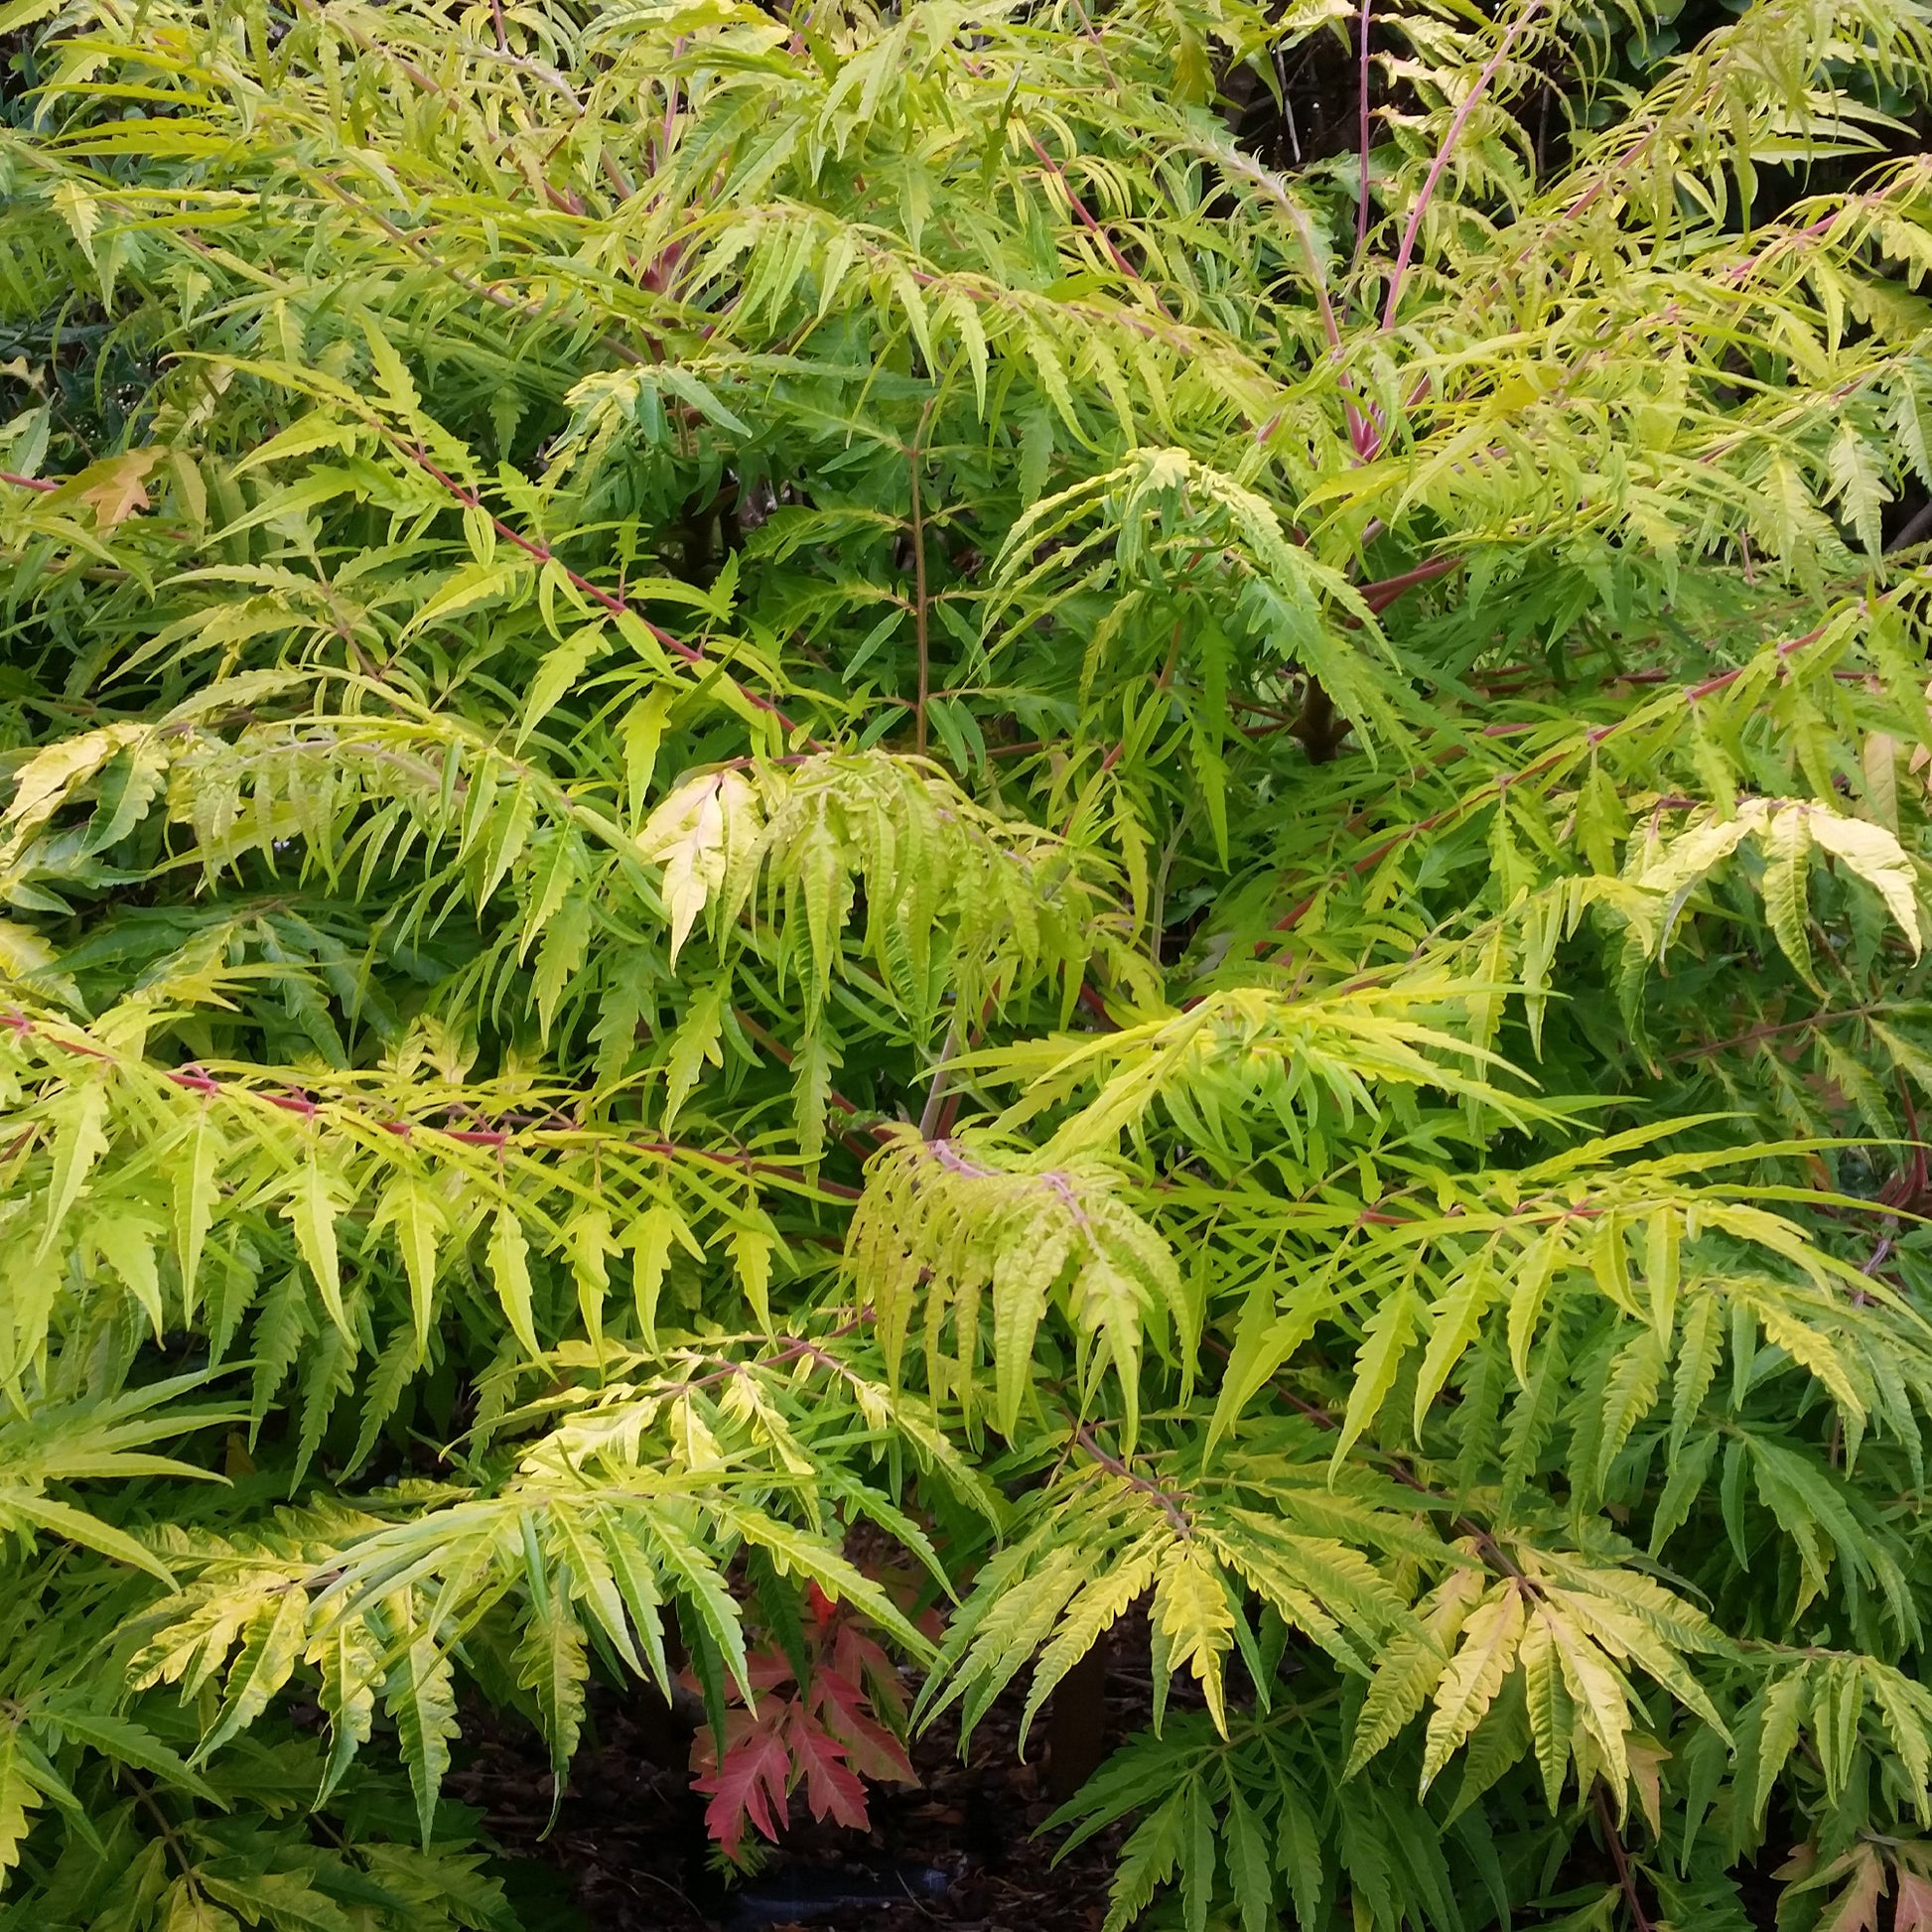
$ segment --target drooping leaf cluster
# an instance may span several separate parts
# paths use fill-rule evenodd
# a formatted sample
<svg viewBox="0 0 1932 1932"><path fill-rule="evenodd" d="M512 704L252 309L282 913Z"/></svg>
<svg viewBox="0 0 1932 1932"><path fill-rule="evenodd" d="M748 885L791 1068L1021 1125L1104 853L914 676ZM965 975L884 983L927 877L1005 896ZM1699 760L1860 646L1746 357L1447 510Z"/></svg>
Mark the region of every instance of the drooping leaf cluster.
<svg viewBox="0 0 1932 1932"><path fill-rule="evenodd" d="M470 1698L540 1725L561 1801L594 1681L695 1686L709 1718L695 1768L732 1847L801 1809L863 1818L863 1777L905 1772L889 1653L921 1675L912 1724L1022 1696L1029 1725L1094 1644L1148 1631L1155 1716L1063 1813L1076 1838L1127 1822L1109 1927L1743 1926L1742 1873L1776 1870L1798 1932L1932 1925L1931 1553L1919 1512L1932 1385L1921 1109L1932 1094L1927 518L1932 480L1932 171L1901 111L1932 93L1932 16L1915 0L1756 0L1700 37L1576 0L830 5L20 0L0 11L0 1927L322 1931L512 1924L473 1818L442 1793ZM1331 42L1360 63L1365 146L1281 170L1238 143L1226 105ZM858 1560L861 1532L920 1565L940 1634Z"/></svg>

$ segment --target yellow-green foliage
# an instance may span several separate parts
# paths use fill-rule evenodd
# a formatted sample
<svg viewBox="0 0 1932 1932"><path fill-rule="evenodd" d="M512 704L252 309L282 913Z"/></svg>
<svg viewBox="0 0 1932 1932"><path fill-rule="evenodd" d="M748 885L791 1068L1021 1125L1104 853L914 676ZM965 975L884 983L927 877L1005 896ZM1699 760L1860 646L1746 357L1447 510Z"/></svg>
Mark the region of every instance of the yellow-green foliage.
<svg viewBox="0 0 1932 1932"><path fill-rule="evenodd" d="M536 1719L564 1779L594 1681L693 1673L717 1722L807 1585L864 1612L968 1730L1015 1684L1029 1716L1112 1624L1146 1607L1159 1735L1121 1749L1061 1819L1081 1836L1129 1821L1109 1925L1398 1927L1746 1925L1737 1869L1783 1862L1789 1925L1932 1924L1932 1697L1921 1686L1932 1552L1918 1506L1932 1376L1919 1112L1932 1092L1925 552L1885 547L1932 485L1932 172L1898 117L1932 94L1932 24L1919 0L1765 0L1679 26L1575 0L823 4L16 0L0 13L0 1928L144 1932L509 1926L470 1815L441 1797L469 1694ZM1224 97L1354 65L1367 19L1370 148L1276 165L1237 143ZM937 1642L847 1552L861 1521L906 1548L949 1616Z"/></svg>

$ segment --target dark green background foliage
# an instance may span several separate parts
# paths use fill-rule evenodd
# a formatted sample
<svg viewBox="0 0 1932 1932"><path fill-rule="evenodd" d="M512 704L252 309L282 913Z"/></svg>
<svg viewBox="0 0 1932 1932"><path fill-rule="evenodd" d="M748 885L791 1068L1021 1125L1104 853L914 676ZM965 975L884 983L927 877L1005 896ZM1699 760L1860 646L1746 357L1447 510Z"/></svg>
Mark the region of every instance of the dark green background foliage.
<svg viewBox="0 0 1932 1932"><path fill-rule="evenodd" d="M467 1815L438 1799L462 1694L528 1713L566 1769L590 1681L692 1671L715 1715L806 1583L862 1611L968 1726L1010 1683L1038 1703L1110 1624L1146 1606L1162 1737L1128 1744L1068 1810L1079 1831L1131 1820L1111 1923L1326 1927L1746 1923L1734 1873L1780 1871L1791 1926L1932 1925L1932 1695L1918 1685L1932 1559L1918 1507L1932 1376L1917 1116L1932 1088L1923 497L1932 478L1932 168L1899 118L1932 89L1932 25L1907 0L1773 0L1680 24L1558 1L1375 4L1364 100L1353 6L1172 0L1036 7L395 6L17 0L0 155L0 1925L205 1932L508 1924ZM862 1523L920 1561L948 1617L937 1650L849 1555Z"/></svg>

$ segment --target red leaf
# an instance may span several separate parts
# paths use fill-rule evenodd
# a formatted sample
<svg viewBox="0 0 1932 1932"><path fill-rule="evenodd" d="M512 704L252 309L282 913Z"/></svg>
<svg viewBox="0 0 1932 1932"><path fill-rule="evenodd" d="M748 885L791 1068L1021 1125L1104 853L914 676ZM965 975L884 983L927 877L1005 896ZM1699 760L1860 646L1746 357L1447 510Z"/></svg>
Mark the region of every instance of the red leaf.
<svg viewBox="0 0 1932 1932"><path fill-rule="evenodd" d="M835 1672L822 1671L815 1676L809 1701L812 1711L841 1743L853 1768L865 1777L916 1785L919 1781L897 1737L875 1718L860 1688Z"/></svg>
<svg viewBox="0 0 1932 1932"><path fill-rule="evenodd" d="M739 1710L728 1715L727 1747L723 1762L713 1774L693 1779L693 1789L713 1795L704 1815L707 1833L731 1857L736 1858L749 1820L767 1841L777 1841L787 1811L786 1792L791 1766L778 1726L793 1705L769 1705L757 1717ZM694 1757L708 1757L711 1753L708 1738L694 1752Z"/></svg>
<svg viewBox="0 0 1932 1932"><path fill-rule="evenodd" d="M789 1708L787 1734L794 1757L805 1778L807 1801L814 1818L822 1822L828 1817L838 1824L859 1830L870 1829L865 1787L845 1762L841 1745L795 1705Z"/></svg>
<svg viewBox="0 0 1932 1932"><path fill-rule="evenodd" d="M839 1739L853 1768L866 1778L916 1786L920 1781L899 1740L890 1729L869 1717L841 1712L827 1726Z"/></svg>
<svg viewBox="0 0 1932 1932"><path fill-rule="evenodd" d="M750 1654L747 1666L747 1675L755 1693L769 1690L794 1680L794 1672L790 1661L776 1647L769 1647Z"/></svg>
<svg viewBox="0 0 1932 1932"><path fill-rule="evenodd" d="M1901 1867L1898 1872L1898 1888L1893 1932L1932 1932L1932 1881Z"/></svg>
<svg viewBox="0 0 1932 1932"><path fill-rule="evenodd" d="M898 1677L889 1658L877 1642L849 1624L840 1630L834 1652L834 1670L853 1685L869 1687L876 1706L883 1705L902 1715L904 1706Z"/></svg>
<svg viewBox="0 0 1932 1932"><path fill-rule="evenodd" d="M1886 1869L1874 1848L1863 1844L1837 1862L1822 1875L1827 1878L1848 1872L1848 1881L1819 1922L1818 1932L1869 1932L1877 1923L1879 1903L1886 1887Z"/></svg>

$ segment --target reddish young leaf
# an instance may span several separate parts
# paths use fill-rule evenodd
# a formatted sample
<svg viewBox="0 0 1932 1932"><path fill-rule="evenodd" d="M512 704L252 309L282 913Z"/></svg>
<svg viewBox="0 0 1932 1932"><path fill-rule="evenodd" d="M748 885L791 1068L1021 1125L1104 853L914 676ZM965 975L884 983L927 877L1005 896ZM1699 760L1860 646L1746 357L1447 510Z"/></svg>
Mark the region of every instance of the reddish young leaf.
<svg viewBox="0 0 1932 1932"><path fill-rule="evenodd" d="M902 1718L904 1711L904 1702L899 1679L889 1658L877 1642L853 1625L847 1624L839 1630L833 1652L833 1668L840 1677L870 1693L875 1708L885 1707Z"/></svg>
<svg viewBox="0 0 1932 1932"><path fill-rule="evenodd" d="M746 1675L755 1693L762 1693L792 1682L794 1675L792 1665L774 1645L748 1653ZM687 1669L679 1673L678 1682L688 1691L699 1695L702 1687L694 1671ZM742 1701L734 1683L728 1687L727 1695L734 1708Z"/></svg>
<svg viewBox="0 0 1932 1932"><path fill-rule="evenodd" d="M1898 1872L1898 1885L1893 1932L1932 1932L1932 1880L1901 1867Z"/></svg>
<svg viewBox="0 0 1932 1932"><path fill-rule="evenodd" d="M759 1693L777 1688L794 1680L794 1671L790 1661L773 1645L759 1650L748 1657L747 1674L754 1691Z"/></svg>
<svg viewBox="0 0 1932 1932"><path fill-rule="evenodd" d="M1871 1932L1877 1922L1880 1901L1886 1888L1886 1868L1876 1850L1866 1843L1843 1857L1826 1875L1848 1874L1846 1883L1819 1921L1818 1932Z"/></svg>
<svg viewBox="0 0 1932 1932"><path fill-rule="evenodd" d="M732 1711L727 1718L726 1751L723 1761L711 1774L693 1779L693 1789L712 1795L704 1817L708 1834L731 1858L738 1856L748 1821L768 1841L777 1841L787 1812L786 1791L792 1766L778 1726L784 1713L797 1707L768 1705L757 1716L745 1711ZM714 1754L707 1734L694 1747L694 1761L700 1765Z"/></svg>
<svg viewBox="0 0 1932 1932"><path fill-rule="evenodd" d="M916 1785L918 1778L897 1737L874 1717L862 1689L836 1671L822 1670L815 1675L808 1703L811 1712L841 1743L852 1767L864 1777Z"/></svg>
<svg viewBox="0 0 1932 1932"><path fill-rule="evenodd" d="M830 1820L857 1830L870 1829L864 1784L845 1763L843 1747L797 1705L788 1706L786 1735L805 1782L807 1801L815 1820Z"/></svg>

